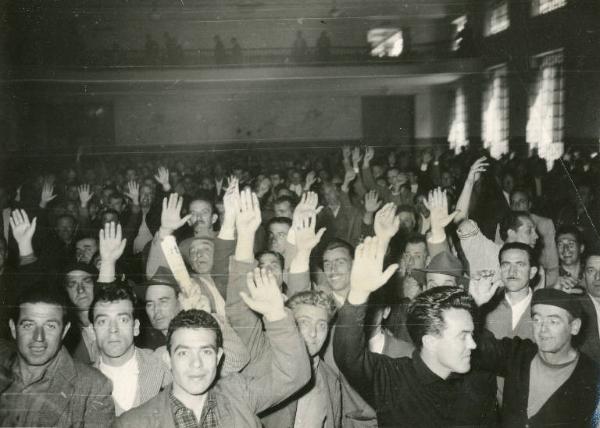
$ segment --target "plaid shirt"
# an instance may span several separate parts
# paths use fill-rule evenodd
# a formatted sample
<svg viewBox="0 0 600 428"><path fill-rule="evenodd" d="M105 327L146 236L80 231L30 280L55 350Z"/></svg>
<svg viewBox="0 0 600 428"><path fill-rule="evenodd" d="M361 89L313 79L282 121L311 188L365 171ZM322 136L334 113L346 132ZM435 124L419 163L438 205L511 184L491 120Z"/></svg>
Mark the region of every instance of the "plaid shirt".
<svg viewBox="0 0 600 428"><path fill-rule="evenodd" d="M209 390L207 396L201 415L200 421L198 422L192 410L188 409L183 403L174 396L172 390L169 395L171 408L175 425L176 428L218 428L219 426L217 415L216 406L217 405L216 398L212 390Z"/></svg>

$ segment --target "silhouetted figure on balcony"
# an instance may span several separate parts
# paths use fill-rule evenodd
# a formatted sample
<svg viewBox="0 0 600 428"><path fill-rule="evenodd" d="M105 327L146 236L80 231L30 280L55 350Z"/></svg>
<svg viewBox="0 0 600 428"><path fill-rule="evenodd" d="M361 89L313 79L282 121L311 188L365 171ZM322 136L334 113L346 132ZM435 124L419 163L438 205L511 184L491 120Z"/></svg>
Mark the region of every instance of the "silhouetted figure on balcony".
<svg viewBox="0 0 600 428"><path fill-rule="evenodd" d="M159 60L159 48L158 41L154 40L150 34L146 34L145 49L145 60L146 64L150 64L154 65L158 64Z"/></svg>
<svg viewBox="0 0 600 428"><path fill-rule="evenodd" d="M235 37L234 37L232 38L231 39L231 45L232 43L230 58L232 64L241 64L242 62L242 49L239 43Z"/></svg>
<svg viewBox="0 0 600 428"><path fill-rule="evenodd" d="M215 43L214 50L214 57L215 61L217 64L221 64L225 63L226 58L226 54L224 45L220 38L220 36L216 35L215 35L213 39Z"/></svg>
<svg viewBox="0 0 600 428"><path fill-rule="evenodd" d="M317 41L316 47L317 49L317 61L321 62L325 62L330 60L330 56L331 54L330 50L331 46L331 42L328 35L326 31L322 31Z"/></svg>
<svg viewBox="0 0 600 428"><path fill-rule="evenodd" d="M306 60L308 49L306 40L303 37L302 31L298 30L292 49L292 57L293 61L298 63L303 62Z"/></svg>

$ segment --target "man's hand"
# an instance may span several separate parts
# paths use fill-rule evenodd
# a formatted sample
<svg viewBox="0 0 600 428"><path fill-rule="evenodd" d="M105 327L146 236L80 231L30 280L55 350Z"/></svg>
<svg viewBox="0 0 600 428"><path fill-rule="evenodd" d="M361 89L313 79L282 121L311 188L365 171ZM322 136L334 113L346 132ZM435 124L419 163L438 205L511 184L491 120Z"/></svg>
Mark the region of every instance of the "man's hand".
<svg viewBox="0 0 600 428"><path fill-rule="evenodd" d="M348 298L348 302L355 305L362 304L366 302L370 294L378 289L385 284L398 268L398 264L392 264L383 272L383 265L385 253L387 248L380 241L379 237L368 237L357 247L350 277L351 289Z"/></svg>
<svg viewBox="0 0 600 428"><path fill-rule="evenodd" d="M394 235L399 231L399 218L396 214L396 205L391 202L385 205L379 210L375 216L374 225L375 236L379 239L380 244L386 246Z"/></svg>
<svg viewBox="0 0 600 428"><path fill-rule="evenodd" d="M404 276L402 286L403 293L405 297L412 301L422 291L420 286L419 286L418 282L414 277L410 276Z"/></svg>
<svg viewBox="0 0 600 428"><path fill-rule="evenodd" d="M558 289L570 294L583 294L584 290L578 286L578 280L570 276L560 276L557 282L555 287Z"/></svg>
<svg viewBox="0 0 600 428"><path fill-rule="evenodd" d="M104 229L101 229L99 233L99 249L102 262L115 263L122 255L126 245L126 239L122 239L122 229L120 224L115 224L113 221L104 225Z"/></svg>
<svg viewBox="0 0 600 428"><path fill-rule="evenodd" d="M486 157L482 157L477 159L471 167L467 179L468 182L473 184L478 181L482 173L486 171L489 164Z"/></svg>
<svg viewBox="0 0 600 428"><path fill-rule="evenodd" d="M352 151L352 165L354 169L358 169L359 168L359 164L362 157L361 152L359 147L355 147Z"/></svg>
<svg viewBox="0 0 600 428"><path fill-rule="evenodd" d="M365 148L365 152L363 160L363 168L368 168L370 165L370 163L374 157L375 152L373 147L368 146Z"/></svg>
<svg viewBox="0 0 600 428"><path fill-rule="evenodd" d="M292 227L295 232L295 239L297 251L309 254L312 250L319 242L326 229L327 228L322 228L317 232L315 234L316 222L316 214L307 214L294 220Z"/></svg>
<svg viewBox="0 0 600 428"><path fill-rule="evenodd" d="M41 197L39 205L42 209L46 208L49 202L56 198L57 196L54 192L54 186L50 183L46 181L45 181L42 188Z"/></svg>
<svg viewBox="0 0 600 428"><path fill-rule="evenodd" d="M134 206L135 205L139 205L139 184L133 180L128 182L128 190L125 194L125 197L126 196L132 200Z"/></svg>
<svg viewBox="0 0 600 428"><path fill-rule="evenodd" d="M305 182L304 189L307 191L309 191L312 186L316 181L316 172L314 171L309 171L306 176L305 178Z"/></svg>
<svg viewBox="0 0 600 428"><path fill-rule="evenodd" d="M236 227L239 235L248 234L254 235L261 223L261 215L260 206L257 195L247 188L240 193L239 208L236 218Z"/></svg>
<svg viewBox="0 0 600 428"><path fill-rule="evenodd" d="M371 190L365 194L365 210L369 213L374 213L381 207L382 201L378 199L378 194L375 190Z"/></svg>
<svg viewBox="0 0 600 428"><path fill-rule="evenodd" d="M187 294L187 292L183 292L179 293L178 298L180 305L182 310L192 310L190 309L202 310L206 312L211 313L211 308L210 299L205 295L201 293L199 286L195 285L191 290L190 294Z"/></svg>
<svg viewBox="0 0 600 428"><path fill-rule="evenodd" d="M346 145L342 147L342 156L345 161L349 161L351 156L351 148L348 146Z"/></svg>
<svg viewBox="0 0 600 428"><path fill-rule="evenodd" d="M451 222L458 213L457 210L451 214L448 214L448 202L446 192L440 188L436 188L430 192L428 198L424 202L425 207L430 211L430 218L432 235L431 239L435 242L442 242L445 238L445 232L444 228Z"/></svg>
<svg viewBox="0 0 600 428"><path fill-rule="evenodd" d="M240 295L246 304L253 310L263 315L266 320L272 322L280 320L286 317L284 306L284 299L282 294L272 273L265 269L260 269L256 268L253 273L249 272L247 275L247 285L249 293L244 292L240 292Z"/></svg>
<svg viewBox="0 0 600 428"><path fill-rule="evenodd" d="M183 204L183 198L178 196L175 192L167 198L165 197L162 204L161 224L160 232L163 237L171 234L186 223L191 217L191 213L182 218L180 216L181 209Z"/></svg>
<svg viewBox="0 0 600 428"><path fill-rule="evenodd" d="M154 177L158 183L162 186L164 192L168 192L171 188L170 184L169 183L169 171L167 168L163 167L159 167L157 173Z"/></svg>
<svg viewBox="0 0 600 428"><path fill-rule="evenodd" d="M481 306L490 301L498 289L503 286L501 279L494 279L494 275L486 275L473 278L472 277L469 283L469 293L473 298L478 306Z"/></svg>
<svg viewBox="0 0 600 428"><path fill-rule="evenodd" d="M388 165L391 166L395 166L396 162L396 152L393 150L389 152L388 159Z"/></svg>
<svg viewBox="0 0 600 428"><path fill-rule="evenodd" d="M86 184L78 186L78 192L79 196L80 204L82 208L86 208L88 203L92 198L94 194L90 190L90 186L89 184Z"/></svg>
<svg viewBox="0 0 600 428"><path fill-rule="evenodd" d="M228 186L223 197L224 215L222 224L222 228L229 228L233 229L235 226L236 217L239 210L239 204L240 196L238 180L235 176L230 177L228 182Z"/></svg>
<svg viewBox="0 0 600 428"><path fill-rule="evenodd" d="M37 218L35 218L30 222L26 211L17 209L17 210L12 211L9 221L13 235L19 247L19 252L21 256L25 256L33 254L32 239L36 229L36 222Z"/></svg>
<svg viewBox="0 0 600 428"><path fill-rule="evenodd" d="M313 192L305 192L302 196L300 201L296 207L293 214L294 219L302 217L313 214L318 214L323 208L322 206L318 206L318 197L317 193Z"/></svg>

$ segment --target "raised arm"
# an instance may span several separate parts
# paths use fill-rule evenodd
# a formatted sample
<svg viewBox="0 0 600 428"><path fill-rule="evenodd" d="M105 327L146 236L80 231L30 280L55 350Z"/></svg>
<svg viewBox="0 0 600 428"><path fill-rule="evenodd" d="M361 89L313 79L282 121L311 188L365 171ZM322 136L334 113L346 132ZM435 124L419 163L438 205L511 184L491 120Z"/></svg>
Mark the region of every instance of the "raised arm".
<svg viewBox="0 0 600 428"><path fill-rule="evenodd" d="M489 165L486 157L481 157L472 165L456 205L457 214L454 218L455 223L458 223L469 218L469 213L471 198L474 186L480 177L481 173L485 172Z"/></svg>
<svg viewBox="0 0 600 428"><path fill-rule="evenodd" d="M430 213L431 233L427 240L429 255L432 258L439 253L445 251L449 251L445 228L453 219L458 214L458 210L448 215L448 201L446 191L439 188L430 191L425 204Z"/></svg>
<svg viewBox="0 0 600 428"><path fill-rule="evenodd" d="M352 269L350 281L351 288L346 302L338 313L334 338L333 347L335 362L354 388L356 388L370 405L374 405L373 389L375 374L380 367L390 364L392 359L386 356L369 352L365 335L364 326L367 308L366 304L370 294L378 289L386 283L398 267L395 263L383 271L383 263L386 248L382 244L378 237L369 238L357 247Z"/></svg>
<svg viewBox="0 0 600 428"><path fill-rule="evenodd" d="M99 249L101 257L101 265L98 279L98 283L112 283L115 279L115 268L117 260L121 257L125 248L127 240L122 238L122 230L121 225L112 222L107 224L99 231Z"/></svg>
<svg viewBox="0 0 600 428"><path fill-rule="evenodd" d="M313 250L320 241L326 229L322 228L317 232L315 232L316 224L316 212L300 214L294 218L292 226L295 234L296 248L296 253L290 265L288 280L288 296L310 289L310 256Z"/></svg>

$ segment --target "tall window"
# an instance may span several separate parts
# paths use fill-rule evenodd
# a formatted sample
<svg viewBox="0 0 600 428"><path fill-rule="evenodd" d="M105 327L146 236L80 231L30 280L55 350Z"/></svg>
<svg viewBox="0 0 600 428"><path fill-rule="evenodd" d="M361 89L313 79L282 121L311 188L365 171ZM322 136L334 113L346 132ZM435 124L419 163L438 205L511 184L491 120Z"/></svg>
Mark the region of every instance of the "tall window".
<svg viewBox="0 0 600 428"><path fill-rule="evenodd" d="M508 109L509 105L507 79L507 69L506 65L500 65L487 70L483 104L482 121L482 134L483 146L489 150L492 157L499 158L508 151L509 117L509 113Z"/></svg>
<svg viewBox="0 0 600 428"><path fill-rule="evenodd" d="M492 0L487 2L485 25L485 35L487 36L499 33L505 30L509 27L510 23L508 12L508 0Z"/></svg>
<svg viewBox="0 0 600 428"><path fill-rule="evenodd" d="M454 100L454 104L451 116L451 122L449 128L449 133L448 138L450 149L454 150L456 154L460 153L461 148L467 146L469 142L467 135L468 120L465 95L462 87L458 87L455 92Z"/></svg>
<svg viewBox="0 0 600 428"><path fill-rule="evenodd" d="M563 54L561 49L532 58L532 63L535 73L530 92L528 121L527 126L527 141L531 149L537 148L539 156L546 161L550 168L552 163L562 155L564 150L563 138L564 130L564 88L563 65Z"/></svg>
<svg viewBox="0 0 600 428"><path fill-rule="evenodd" d="M532 14L533 16L544 14L554 10L562 7L566 5L566 0L532 0Z"/></svg>

